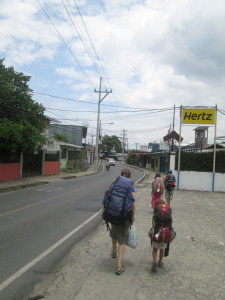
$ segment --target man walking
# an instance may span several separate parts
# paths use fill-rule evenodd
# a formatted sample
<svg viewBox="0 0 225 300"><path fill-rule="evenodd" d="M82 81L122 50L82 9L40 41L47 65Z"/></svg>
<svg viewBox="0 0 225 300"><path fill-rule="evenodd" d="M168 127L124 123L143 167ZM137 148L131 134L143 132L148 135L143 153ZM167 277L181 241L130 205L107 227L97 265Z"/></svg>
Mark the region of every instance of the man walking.
<svg viewBox="0 0 225 300"><path fill-rule="evenodd" d="M166 204L169 206L170 206L170 203L173 197L173 195L174 189L176 185L175 182L176 184L176 179L174 175L173 176L172 171L170 168L167 172L167 174L164 179L165 193Z"/></svg>

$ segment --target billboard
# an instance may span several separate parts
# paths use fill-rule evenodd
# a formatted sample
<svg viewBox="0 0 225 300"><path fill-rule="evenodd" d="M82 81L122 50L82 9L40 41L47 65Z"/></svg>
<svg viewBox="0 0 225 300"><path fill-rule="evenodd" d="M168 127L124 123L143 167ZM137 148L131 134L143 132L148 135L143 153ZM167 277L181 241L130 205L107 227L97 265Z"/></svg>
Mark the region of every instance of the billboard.
<svg viewBox="0 0 225 300"><path fill-rule="evenodd" d="M159 149L159 144L155 143L149 143L148 146L149 152L154 151L158 151Z"/></svg>
<svg viewBox="0 0 225 300"><path fill-rule="evenodd" d="M213 108L191 108L185 109L187 108L183 108L182 111L182 120L181 118L182 124L215 124L215 111L217 111Z"/></svg>

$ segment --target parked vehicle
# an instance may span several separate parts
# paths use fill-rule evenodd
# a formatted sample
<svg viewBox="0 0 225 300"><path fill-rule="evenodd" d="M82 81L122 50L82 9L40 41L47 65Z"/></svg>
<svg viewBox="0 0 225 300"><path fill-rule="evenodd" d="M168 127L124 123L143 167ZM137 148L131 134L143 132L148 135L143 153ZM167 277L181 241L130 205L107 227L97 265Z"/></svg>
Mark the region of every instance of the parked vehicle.
<svg viewBox="0 0 225 300"><path fill-rule="evenodd" d="M110 166L115 166L115 160L111 158L110 157L109 162Z"/></svg>

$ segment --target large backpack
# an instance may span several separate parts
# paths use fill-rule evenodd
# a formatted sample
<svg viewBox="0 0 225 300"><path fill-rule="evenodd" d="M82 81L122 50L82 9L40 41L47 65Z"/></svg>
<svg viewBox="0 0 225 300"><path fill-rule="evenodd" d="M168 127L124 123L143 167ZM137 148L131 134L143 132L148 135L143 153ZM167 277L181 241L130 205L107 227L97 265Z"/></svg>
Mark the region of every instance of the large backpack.
<svg viewBox="0 0 225 300"><path fill-rule="evenodd" d="M171 207L165 204L157 204L154 209L153 222L153 226L149 233L149 235L153 241L162 242L166 243L170 242L175 238L176 234L174 230L172 230L172 212Z"/></svg>
<svg viewBox="0 0 225 300"><path fill-rule="evenodd" d="M173 191L173 189L174 189L176 185L175 184L176 180L174 175L172 174L168 174L166 177L165 182L165 186L168 191Z"/></svg>
<svg viewBox="0 0 225 300"><path fill-rule="evenodd" d="M162 226L168 226L172 227L172 212L171 207L165 204L159 204L154 207L154 209L153 222L155 227L158 228Z"/></svg>
<svg viewBox="0 0 225 300"><path fill-rule="evenodd" d="M155 195L162 195L164 190L164 188L163 181L161 177L156 177L152 184L152 190Z"/></svg>
<svg viewBox="0 0 225 300"><path fill-rule="evenodd" d="M125 220L131 220L131 212L134 201L135 201L132 195L131 195L133 183L132 180L123 176L119 176L105 193L103 200L103 205L104 207L102 217L106 222L113 224L119 225L124 224Z"/></svg>

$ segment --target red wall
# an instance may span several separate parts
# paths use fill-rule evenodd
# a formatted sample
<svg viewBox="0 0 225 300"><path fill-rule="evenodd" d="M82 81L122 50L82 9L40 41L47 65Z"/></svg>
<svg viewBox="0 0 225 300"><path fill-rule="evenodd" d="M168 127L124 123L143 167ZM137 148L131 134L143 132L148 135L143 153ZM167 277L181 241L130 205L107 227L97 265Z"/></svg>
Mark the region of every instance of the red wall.
<svg viewBox="0 0 225 300"><path fill-rule="evenodd" d="M17 179L19 179L20 173L20 163L8 163L4 164L0 164L0 181L7 181Z"/></svg>
<svg viewBox="0 0 225 300"><path fill-rule="evenodd" d="M44 165L44 175L48 175L59 174L59 161L54 161L52 162L45 162Z"/></svg>

